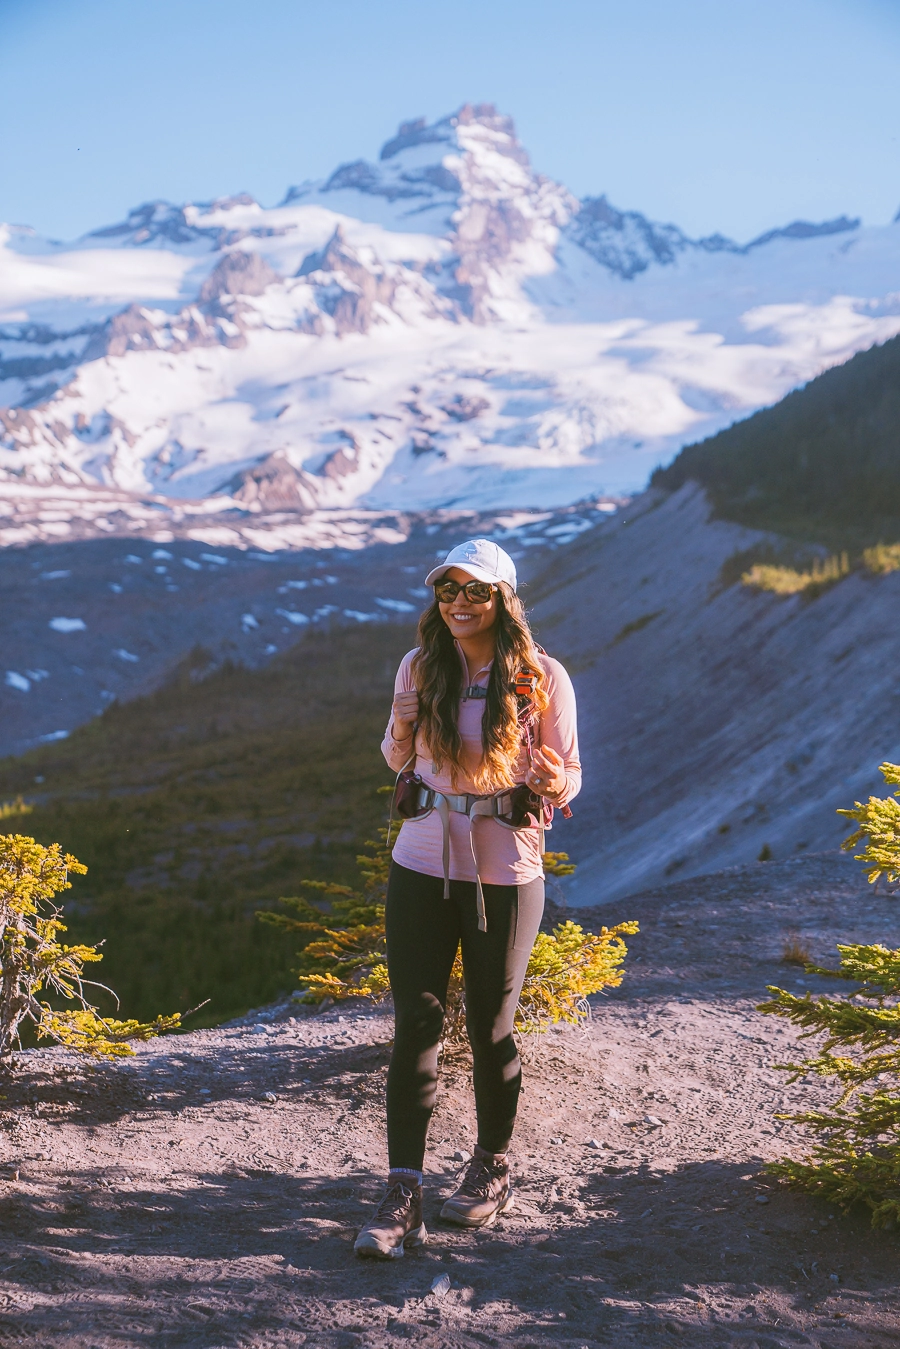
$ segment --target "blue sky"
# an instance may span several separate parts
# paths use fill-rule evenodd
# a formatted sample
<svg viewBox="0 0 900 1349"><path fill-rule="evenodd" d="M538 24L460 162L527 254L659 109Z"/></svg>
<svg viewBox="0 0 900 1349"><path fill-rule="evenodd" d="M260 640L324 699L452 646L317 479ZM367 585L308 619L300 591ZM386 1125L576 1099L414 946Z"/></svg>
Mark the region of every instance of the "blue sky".
<svg viewBox="0 0 900 1349"><path fill-rule="evenodd" d="M340 161L373 156L402 119L440 116L466 101L491 101L513 116L535 166L581 195L606 192L615 204L672 221L694 235L720 230L742 240L795 218L822 219L846 212L880 225L900 208L900 6L893 0L460 0L442 5L414 0L21 0L0 1L0 217L64 239L121 218L129 208L147 199L202 200L243 190L273 205L291 183L328 174Z"/></svg>

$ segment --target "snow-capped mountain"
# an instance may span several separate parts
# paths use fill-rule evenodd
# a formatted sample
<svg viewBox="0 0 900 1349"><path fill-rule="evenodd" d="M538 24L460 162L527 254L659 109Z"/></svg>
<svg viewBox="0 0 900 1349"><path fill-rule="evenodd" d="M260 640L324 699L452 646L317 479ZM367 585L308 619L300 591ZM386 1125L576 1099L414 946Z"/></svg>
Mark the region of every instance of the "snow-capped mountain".
<svg viewBox="0 0 900 1349"><path fill-rule="evenodd" d="M800 221L743 245L718 236L697 240L595 196L582 201L533 170L509 120L484 104L434 122L407 122L383 147L379 161L342 164L327 181L292 187L278 207L266 208L246 195L185 207L155 201L69 245L48 241L21 227L4 227L0 252L0 465L7 518L0 520L0 542L23 540L44 514L64 533L60 494L101 530L118 530L125 497L159 519L185 512L234 520L325 508L412 509L438 506L543 507L639 488L657 463L857 351L900 331L900 224L865 228L845 217L816 226Z"/></svg>

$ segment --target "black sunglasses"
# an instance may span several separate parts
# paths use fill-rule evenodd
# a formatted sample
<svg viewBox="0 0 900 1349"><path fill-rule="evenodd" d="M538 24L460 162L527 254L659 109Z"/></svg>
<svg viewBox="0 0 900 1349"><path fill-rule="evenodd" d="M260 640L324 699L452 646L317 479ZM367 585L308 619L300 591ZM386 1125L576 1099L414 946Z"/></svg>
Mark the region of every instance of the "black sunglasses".
<svg viewBox="0 0 900 1349"><path fill-rule="evenodd" d="M470 603L479 605L488 603L495 589L490 583L476 580L472 580L462 586L453 579L437 581L434 586L435 596L440 603L452 603L461 591Z"/></svg>

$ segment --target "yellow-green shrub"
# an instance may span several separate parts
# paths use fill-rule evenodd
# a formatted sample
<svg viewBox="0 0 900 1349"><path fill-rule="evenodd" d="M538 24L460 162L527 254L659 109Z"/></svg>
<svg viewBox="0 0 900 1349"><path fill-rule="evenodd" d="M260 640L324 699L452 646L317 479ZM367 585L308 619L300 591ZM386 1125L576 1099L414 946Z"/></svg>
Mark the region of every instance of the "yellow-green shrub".
<svg viewBox="0 0 900 1349"><path fill-rule="evenodd" d="M31 1022L39 1039L51 1039L70 1048L105 1058L132 1054L128 1041L147 1039L179 1026L181 1016L158 1017L151 1024L102 1017L85 995L85 965L99 962L103 955L92 945L65 945L58 938L66 929L53 896L70 887L69 873L85 873L87 869L74 857L62 852L58 843L45 847L26 835L0 835L0 1061L7 1059L18 1039L23 1022ZM45 999L48 994L75 1006L55 1008Z"/></svg>
<svg viewBox="0 0 900 1349"><path fill-rule="evenodd" d="M868 879L872 884L882 876L891 884L900 879L900 791L885 798L870 796L866 803L856 802L853 808L841 809L836 812L856 822L857 827L841 846L849 852L865 840L863 851L853 855L866 866ZM879 769L887 784L900 785L900 765L884 762Z"/></svg>
<svg viewBox="0 0 900 1349"><path fill-rule="evenodd" d="M299 954L298 980L308 1001L319 1002L328 997L338 1001L361 996L380 1002L390 991L386 960L384 905L390 861L388 830L383 829L378 842L368 841L358 861L363 880L362 891L319 881L304 881L304 888L328 901L329 911L325 914L305 897L290 897L279 900L290 912L258 912L259 919L309 939ZM560 1021L576 1025L589 1015L589 995L620 984L627 951L623 936L638 932L638 924L631 920L590 934L569 920L558 925L551 934L539 933L532 952L516 1014L516 1028L522 1032L539 1032ZM444 1027L444 1042L453 1045L464 1042L464 976L458 952L451 973ZM575 870L565 853L544 853L545 874L559 876L570 874Z"/></svg>
<svg viewBox="0 0 900 1349"><path fill-rule="evenodd" d="M34 806L25 802L20 794L15 800L0 803L0 820L3 820L32 813Z"/></svg>
<svg viewBox="0 0 900 1349"><path fill-rule="evenodd" d="M811 599L850 573L850 563L847 551L837 555L832 555L824 559L814 559L809 570L800 570L787 566L756 564L742 575L741 580L744 585L781 595L803 594Z"/></svg>
<svg viewBox="0 0 900 1349"><path fill-rule="evenodd" d="M885 545L878 544L870 548L865 549L863 553L863 562L867 570L875 574L887 574L900 568L900 544Z"/></svg>
<svg viewBox="0 0 900 1349"><path fill-rule="evenodd" d="M607 987L618 987L622 981L622 969L628 951L622 936L638 933L638 923L632 920L620 923L610 928L602 925L599 933L585 932L581 926L568 920L555 927L552 934L539 933L530 958L517 1012L516 1027L522 1031L539 1032L560 1021L577 1024L589 1015L588 997Z"/></svg>

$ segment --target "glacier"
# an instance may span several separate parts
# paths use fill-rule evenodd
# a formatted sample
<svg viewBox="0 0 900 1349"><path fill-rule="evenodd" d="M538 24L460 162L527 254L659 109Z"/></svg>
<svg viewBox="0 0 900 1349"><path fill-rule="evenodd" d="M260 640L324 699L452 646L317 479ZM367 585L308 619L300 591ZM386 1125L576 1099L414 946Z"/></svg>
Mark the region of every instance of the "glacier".
<svg viewBox="0 0 900 1349"><path fill-rule="evenodd" d="M322 546L404 534L395 513L448 509L549 510L591 498L608 508L643 486L651 470L681 448L758 409L853 353L900 332L900 221L875 228L846 217L821 224L797 221L743 244L715 235L697 240L594 196L579 202L565 187L535 173L509 119L490 105L465 106L436 122L405 122L373 162L342 164L327 180L291 187L279 205L265 208L246 194L202 204L146 203L124 220L68 244L48 240L19 225L0 229L0 544L140 532L161 542L186 532L214 547Z"/></svg>

